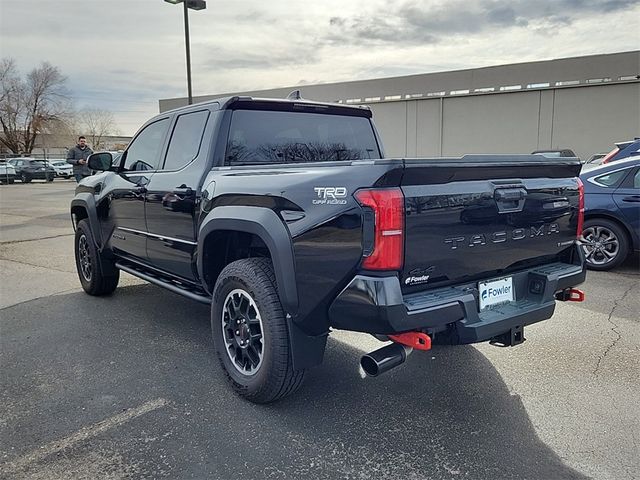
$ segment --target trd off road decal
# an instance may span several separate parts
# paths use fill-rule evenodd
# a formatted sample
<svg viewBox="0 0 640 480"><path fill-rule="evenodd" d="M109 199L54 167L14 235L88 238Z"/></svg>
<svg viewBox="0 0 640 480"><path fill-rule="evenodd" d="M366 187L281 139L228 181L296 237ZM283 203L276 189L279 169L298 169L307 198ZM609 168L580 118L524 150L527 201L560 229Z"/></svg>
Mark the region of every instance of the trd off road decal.
<svg viewBox="0 0 640 480"><path fill-rule="evenodd" d="M314 191L317 197L312 202L313 205L343 205L347 203L346 197L348 193L346 187L314 187Z"/></svg>

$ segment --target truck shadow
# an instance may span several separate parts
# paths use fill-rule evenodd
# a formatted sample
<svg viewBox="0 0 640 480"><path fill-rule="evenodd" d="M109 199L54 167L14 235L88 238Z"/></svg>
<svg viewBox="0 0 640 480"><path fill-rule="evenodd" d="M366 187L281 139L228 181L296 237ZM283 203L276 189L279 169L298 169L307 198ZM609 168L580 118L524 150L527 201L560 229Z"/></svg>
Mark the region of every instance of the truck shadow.
<svg viewBox="0 0 640 480"><path fill-rule="evenodd" d="M3 348L7 365L15 365L4 375L5 397L14 395L28 417L10 421L3 433L13 436L17 452L33 450L32 440L51 441L63 433L69 418L72 424L94 422L111 415L115 407L129 407L162 396L172 405L137 421L145 425L118 429L111 440L122 448L121 456L139 464L154 461L153 444L141 445L138 440L141 429L149 437L163 438L161 447L177 477L218 478L441 478L583 478L540 441L518 396L511 394L493 365L473 347L439 347L429 352L415 352L404 365L376 379L361 379L357 366L362 351L350 345L329 339L324 364L311 370L304 386L294 395L272 405L254 405L239 399L226 385L211 346L208 308L147 284L121 288L110 298L95 298L79 293L39 299L3 310ZM28 378L34 370L49 380L46 393ZM47 310L47 322L38 321L34 312ZM17 432L31 432L23 440ZM76 405L86 406L80 414Z"/></svg>

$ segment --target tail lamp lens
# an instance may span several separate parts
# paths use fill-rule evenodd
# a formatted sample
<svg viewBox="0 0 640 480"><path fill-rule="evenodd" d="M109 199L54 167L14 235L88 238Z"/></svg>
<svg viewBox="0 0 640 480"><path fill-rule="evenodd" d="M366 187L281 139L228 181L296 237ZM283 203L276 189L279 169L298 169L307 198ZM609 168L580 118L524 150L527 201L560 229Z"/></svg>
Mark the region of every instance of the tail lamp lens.
<svg viewBox="0 0 640 480"><path fill-rule="evenodd" d="M363 268L371 270L398 270L402 268L404 249L404 196L400 188L390 188L386 189L367 189L359 190L354 194L361 206L370 208L374 213L374 243L373 248L369 255L365 256L362 263Z"/></svg>
<svg viewBox="0 0 640 480"><path fill-rule="evenodd" d="M585 205L584 192L584 186L582 181L578 178L577 180L578 184L579 197L578 208L577 237L580 238L582 234L583 227L584 221Z"/></svg>

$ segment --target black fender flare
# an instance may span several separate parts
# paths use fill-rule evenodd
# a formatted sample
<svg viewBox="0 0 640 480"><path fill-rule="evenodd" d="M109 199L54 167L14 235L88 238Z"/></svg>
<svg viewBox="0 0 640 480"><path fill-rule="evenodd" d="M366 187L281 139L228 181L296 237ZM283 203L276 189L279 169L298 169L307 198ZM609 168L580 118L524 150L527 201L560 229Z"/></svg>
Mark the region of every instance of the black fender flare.
<svg viewBox="0 0 640 480"><path fill-rule="evenodd" d="M218 230L224 230L244 232L256 235L263 241L269 250L271 256L281 302L287 314L294 316L298 310L298 298L296 282L293 244L288 230L284 223L274 211L264 207L244 206L221 206L213 209L200 226L198 234L197 259L197 267L199 278L203 280L203 287L207 288L204 281L203 251L206 237L211 233Z"/></svg>
<svg viewBox="0 0 640 480"><path fill-rule="evenodd" d="M94 197L91 193L83 192L75 195L71 202L71 214L73 225L75 231L76 225L76 220L73 216L73 211L74 207L81 207L86 211L96 247L101 250L103 246L102 235Z"/></svg>

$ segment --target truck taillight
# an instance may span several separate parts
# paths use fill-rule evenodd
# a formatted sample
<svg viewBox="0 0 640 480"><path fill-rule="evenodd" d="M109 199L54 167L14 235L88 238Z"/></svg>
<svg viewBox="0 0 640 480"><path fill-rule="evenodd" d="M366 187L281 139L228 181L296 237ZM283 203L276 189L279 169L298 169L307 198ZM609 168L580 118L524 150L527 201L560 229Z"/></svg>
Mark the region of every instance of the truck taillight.
<svg viewBox="0 0 640 480"><path fill-rule="evenodd" d="M577 178L579 195L578 210L577 235L578 239L581 237L583 228L584 220L585 207L584 194L584 186L582 181L579 178Z"/></svg>
<svg viewBox="0 0 640 480"><path fill-rule="evenodd" d="M373 212L374 231L373 236L373 248L366 252L362 264L363 268L371 270L398 270L402 268L404 249L404 196L400 188L383 188L381 189L363 189L356 192L355 197L362 206L370 208Z"/></svg>

